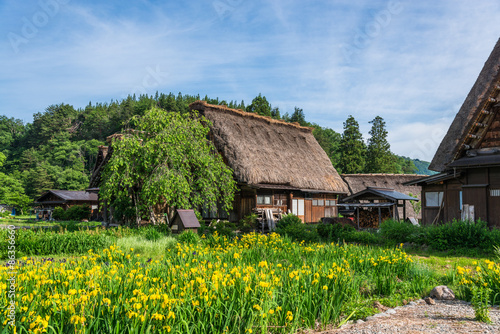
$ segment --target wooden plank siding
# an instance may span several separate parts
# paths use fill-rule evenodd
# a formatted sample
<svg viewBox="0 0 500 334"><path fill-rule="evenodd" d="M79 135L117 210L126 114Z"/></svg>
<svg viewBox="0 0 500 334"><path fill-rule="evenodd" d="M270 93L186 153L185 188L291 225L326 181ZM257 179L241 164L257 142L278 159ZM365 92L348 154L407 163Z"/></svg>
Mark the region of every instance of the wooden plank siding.
<svg viewBox="0 0 500 334"><path fill-rule="evenodd" d="M426 225L432 223L439 211L439 207L429 206L426 200L426 192L443 192L443 199L444 203L436 223L449 222L454 219L461 220L461 211L463 204L474 205L474 210L475 220L480 219L487 222L490 227L494 226L500 228L500 167L483 168L472 168L464 170L464 176L460 178L445 181L438 184L423 185L422 190L422 224Z"/></svg>

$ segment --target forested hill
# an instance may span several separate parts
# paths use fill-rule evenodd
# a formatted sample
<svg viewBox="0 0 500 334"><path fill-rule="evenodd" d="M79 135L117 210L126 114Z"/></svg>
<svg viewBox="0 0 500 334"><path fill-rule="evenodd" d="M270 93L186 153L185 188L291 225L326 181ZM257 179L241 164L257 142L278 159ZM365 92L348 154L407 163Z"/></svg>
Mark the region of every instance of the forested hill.
<svg viewBox="0 0 500 334"><path fill-rule="evenodd" d="M351 128L344 127L344 134L307 122L303 110L297 107L290 113L282 114L278 107L274 107L260 94L248 106L242 102L221 100L191 95L158 94L154 96L130 96L124 100L105 103L90 103L84 109L75 109L72 105L62 104L49 106L44 112L34 114L32 123L24 124L19 120L0 115L0 204L10 204L22 206L49 189L83 190L88 186L90 173L94 165L99 145L104 145L106 137L127 128L135 127L129 120L135 115L142 115L152 107L156 106L171 112L188 112L188 106L191 102L201 99L213 104L223 104L231 107L313 127L315 136L330 158L334 166L341 172L349 172L354 170L349 165L349 144ZM380 127L366 144L361 137L357 139L362 148L361 155L365 161L355 172L429 173L424 162L396 156L391 153L386 138L385 123L379 119L374 126ZM390 162L385 165L376 165L378 160Z"/></svg>

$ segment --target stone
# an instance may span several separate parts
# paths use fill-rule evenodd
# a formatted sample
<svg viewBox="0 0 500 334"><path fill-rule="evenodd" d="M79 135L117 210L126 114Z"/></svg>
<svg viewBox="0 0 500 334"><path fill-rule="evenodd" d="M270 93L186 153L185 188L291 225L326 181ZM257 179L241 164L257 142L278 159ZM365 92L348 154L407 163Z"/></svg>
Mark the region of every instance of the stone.
<svg viewBox="0 0 500 334"><path fill-rule="evenodd" d="M455 295L451 289L444 285L440 286L438 286L433 289L430 294L430 297L439 300L451 300L455 299Z"/></svg>
<svg viewBox="0 0 500 334"><path fill-rule="evenodd" d="M415 306L419 305L415 302L413 301L408 304L410 306Z"/></svg>
<svg viewBox="0 0 500 334"><path fill-rule="evenodd" d="M395 314L396 312L396 310L392 309L387 310L385 313L388 314Z"/></svg>
<svg viewBox="0 0 500 334"><path fill-rule="evenodd" d="M380 312L384 312L389 308L383 305L378 301L374 301L373 306L379 310Z"/></svg>
<svg viewBox="0 0 500 334"><path fill-rule="evenodd" d="M365 322L366 321L361 320L363 319L359 319L355 322L357 324L361 324Z"/></svg>
<svg viewBox="0 0 500 334"><path fill-rule="evenodd" d="M435 305L436 303L431 297L427 297L423 299L425 300L424 301L429 305Z"/></svg>

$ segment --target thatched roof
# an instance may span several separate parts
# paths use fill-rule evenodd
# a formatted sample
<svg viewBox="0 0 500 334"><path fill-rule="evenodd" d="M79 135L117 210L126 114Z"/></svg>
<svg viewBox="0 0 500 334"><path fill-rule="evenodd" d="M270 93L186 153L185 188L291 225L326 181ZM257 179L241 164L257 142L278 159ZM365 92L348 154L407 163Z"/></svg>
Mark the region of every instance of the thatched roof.
<svg viewBox="0 0 500 334"><path fill-rule="evenodd" d="M415 180L422 178L422 175L412 174L342 174L341 177L347 183L349 190L349 196L362 191L368 187L377 188L390 188L405 194L412 193L416 195L420 195L420 186L405 186L403 183Z"/></svg>
<svg viewBox="0 0 500 334"><path fill-rule="evenodd" d="M467 150L480 148L479 146L484 139L484 136L491 125L495 115L498 111L498 100L500 73L500 39L499 39L485 64L476 81L465 100L438 149L428 169L440 172L446 170L446 165L463 156ZM489 111L489 114L483 112L483 110Z"/></svg>
<svg viewBox="0 0 500 334"><path fill-rule="evenodd" d="M396 191L407 195L412 194L420 200L421 198L421 186L417 185L405 186L403 183L421 179L423 175L409 174L342 174L341 176L348 186L349 190L349 196L360 192L369 187L374 188L390 188ZM406 212L409 217L417 217L417 216L409 202L406 202ZM402 216L402 210L400 207L400 216Z"/></svg>
<svg viewBox="0 0 500 334"><path fill-rule="evenodd" d="M204 101L197 101L190 104L190 109L199 111L212 123L211 132L213 136L216 148L221 152L227 163L233 170L235 177L238 182L255 186L260 185L287 186L292 188L323 191L339 193L348 193L347 187L314 137L311 128L301 126L297 123L290 123L251 113L222 106L208 104Z"/></svg>

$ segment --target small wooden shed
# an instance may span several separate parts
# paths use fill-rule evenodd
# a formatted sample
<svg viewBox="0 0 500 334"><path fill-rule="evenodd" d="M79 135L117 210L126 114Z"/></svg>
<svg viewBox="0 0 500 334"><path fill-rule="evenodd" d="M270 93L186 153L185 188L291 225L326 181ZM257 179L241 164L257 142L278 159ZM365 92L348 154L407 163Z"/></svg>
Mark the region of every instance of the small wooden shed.
<svg viewBox="0 0 500 334"><path fill-rule="evenodd" d="M171 222L170 227L174 234L178 233L182 233L182 232L187 230L192 232L197 233L197 231L200 226L198 219L195 214L193 210L189 210L177 209L175 214Z"/></svg>
<svg viewBox="0 0 500 334"><path fill-rule="evenodd" d="M360 225L360 208L366 208L371 210L376 209L378 210L378 214L368 217L370 227L379 227L383 219L391 217L398 220L407 218L406 211L406 201L418 201L420 200L389 188L379 188L369 187L364 190L347 197L343 199L343 203L340 203L339 206L352 207L356 209L356 221L359 229ZM403 208L403 215L402 218L399 214L398 206ZM384 212L384 216L383 216L382 208L389 210ZM375 218L379 218L375 221L370 221ZM360 226L364 228L368 226Z"/></svg>

